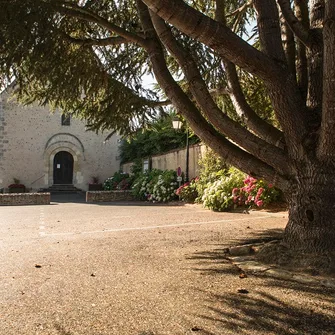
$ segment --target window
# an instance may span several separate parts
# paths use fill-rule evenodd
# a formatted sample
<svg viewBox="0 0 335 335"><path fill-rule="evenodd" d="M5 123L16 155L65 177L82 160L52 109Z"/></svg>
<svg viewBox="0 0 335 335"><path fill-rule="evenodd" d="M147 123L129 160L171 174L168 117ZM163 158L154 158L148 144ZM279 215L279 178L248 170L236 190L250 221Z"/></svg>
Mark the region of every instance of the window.
<svg viewBox="0 0 335 335"><path fill-rule="evenodd" d="M61 125L64 126L70 126L70 115L68 114L62 114L61 117Z"/></svg>

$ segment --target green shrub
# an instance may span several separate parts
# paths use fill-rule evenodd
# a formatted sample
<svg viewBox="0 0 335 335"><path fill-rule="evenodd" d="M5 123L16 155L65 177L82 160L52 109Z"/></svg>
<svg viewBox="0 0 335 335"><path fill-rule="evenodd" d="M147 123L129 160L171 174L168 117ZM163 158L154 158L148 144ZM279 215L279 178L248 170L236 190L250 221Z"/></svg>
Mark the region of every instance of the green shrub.
<svg viewBox="0 0 335 335"><path fill-rule="evenodd" d="M103 184L103 189L106 190L126 190L130 189L132 185L133 179L129 174L120 172L115 172L113 176L106 179Z"/></svg>
<svg viewBox="0 0 335 335"><path fill-rule="evenodd" d="M196 199L197 202L202 202L202 197L206 188L211 184L223 177L227 176L228 170L228 166L220 156L210 149L207 150L203 157L198 161L199 167L199 179L196 184L196 187L198 195Z"/></svg>
<svg viewBox="0 0 335 335"><path fill-rule="evenodd" d="M153 169L153 170L140 173L139 172L134 182L132 188L132 192L135 197L139 200L147 200L149 195L151 194L152 190L153 179L156 178L156 174L158 176L160 172L159 170Z"/></svg>
<svg viewBox="0 0 335 335"><path fill-rule="evenodd" d="M172 200L176 198L175 191L178 184L176 181L176 172L171 170L162 171L160 170L154 169L149 172L141 173L134 182L132 190L136 198L140 200L147 200L155 202L167 202Z"/></svg>
<svg viewBox="0 0 335 335"><path fill-rule="evenodd" d="M158 175L157 179L153 180L153 188L151 194L148 199L152 201L167 202L175 199L176 197L175 191L177 187L178 184L176 180L177 176L175 171L171 170L165 170L167 171L162 171L162 173Z"/></svg>
<svg viewBox="0 0 335 335"><path fill-rule="evenodd" d="M234 206L232 191L234 188L238 188L243 187L243 180L245 179L245 175L240 171L235 168L231 167L224 176L212 182L207 183L207 186L204 191L203 195L201 199L204 207L217 211L226 211L231 210Z"/></svg>
<svg viewBox="0 0 335 335"><path fill-rule="evenodd" d="M190 203L194 203L197 198L198 198L197 183L199 180L198 176L197 178L191 180L191 181L184 184L179 187L175 192L178 197L179 195L179 199L185 202Z"/></svg>

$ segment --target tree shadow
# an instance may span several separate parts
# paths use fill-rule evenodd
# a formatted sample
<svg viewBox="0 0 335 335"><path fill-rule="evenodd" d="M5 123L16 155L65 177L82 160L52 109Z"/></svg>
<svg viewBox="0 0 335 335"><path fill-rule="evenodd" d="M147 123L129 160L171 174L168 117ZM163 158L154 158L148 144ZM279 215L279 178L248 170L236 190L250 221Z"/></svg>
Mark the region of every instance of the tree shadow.
<svg viewBox="0 0 335 335"><path fill-rule="evenodd" d="M228 292L226 294L202 291L208 297L205 302L206 312L199 316L208 322L215 324L219 331L215 333L210 330L203 330L202 334L210 335L223 334L248 334L252 333L290 335L315 334L326 335L335 334L335 290L318 286L297 283L293 281L268 278L264 276L260 279L253 278L251 282L247 281L254 276L248 273L248 279L243 279L243 283L250 292L246 294ZM240 280L239 276L243 271L229 261L227 251L228 245L219 245L214 250L197 252L188 258L194 262L193 270L199 272L204 275L221 276L223 284L228 276L232 276ZM265 231L255 232L250 238L233 240L229 246L267 242L282 237L283 229L274 229Z"/></svg>
<svg viewBox="0 0 335 335"><path fill-rule="evenodd" d="M265 334L274 334L287 335L298 334L329 335L334 334L335 326L335 319L333 315L335 311L327 311L319 308L315 310L301 305L298 307L284 301L286 297L279 299L273 295L259 290L258 292L246 295L236 294L232 293L224 295L213 295L207 303L208 315L200 315L204 319L215 323L217 327L223 329L222 334L228 331L237 334L248 334L258 332ZM203 334L211 335L215 333L204 330Z"/></svg>
<svg viewBox="0 0 335 335"><path fill-rule="evenodd" d="M223 245L215 245L218 247L210 251L199 251L186 258L190 260L197 261L197 266L193 266L193 270L198 271L202 273L213 274L228 274L237 275L242 272L239 268L231 266L225 266L231 264L231 262L228 258L228 247L240 245L245 245L252 244L250 245L265 243L275 240L280 240L282 237L283 229L270 229L265 231L254 232L250 238L244 239L240 239L228 240L227 244Z"/></svg>
<svg viewBox="0 0 335 335"><path fill-rule="evenodd" d="M250 244L263 243L269 242L275 240L281 240L283 237L284 229L278 228L274 228L276 229L269 229L260 231L256 231L252 232L250 237L242 239L243 238L235 239L228 242L235 244L236 245Z"/></svg>

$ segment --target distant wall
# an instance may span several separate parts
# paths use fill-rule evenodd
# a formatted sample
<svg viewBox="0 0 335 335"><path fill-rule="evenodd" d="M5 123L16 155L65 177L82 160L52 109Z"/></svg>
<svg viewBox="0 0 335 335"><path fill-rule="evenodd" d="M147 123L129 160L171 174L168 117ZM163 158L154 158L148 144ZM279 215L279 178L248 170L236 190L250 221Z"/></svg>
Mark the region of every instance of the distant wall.
<svg viewBox="0 0 335 335"><path fill-rule="evenodd" d="M171 151L165 154L152 156L152 168L156 169L165 170L176 170L179 166L185 174L186 166L186 149L180 149ZM189 177L190 179L198 176L199 172L199 167L198 160L203 156L206 151L206 146L201 144L197 144L189 147ZM130 173L131 171L131 167L133 163L128 163L121 166L123 171L123 172Z"/></svg>

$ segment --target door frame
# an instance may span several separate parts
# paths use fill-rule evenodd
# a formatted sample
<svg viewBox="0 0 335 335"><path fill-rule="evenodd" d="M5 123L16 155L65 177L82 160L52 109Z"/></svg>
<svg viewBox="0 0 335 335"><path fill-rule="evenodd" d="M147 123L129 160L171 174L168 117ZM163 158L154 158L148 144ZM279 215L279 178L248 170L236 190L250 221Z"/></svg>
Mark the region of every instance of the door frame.
<svg viewBox="0 0 335 335"><path fill-rule="evenodd" d="M83 176L80 167L80 162L82 155L79 149L74 145L70 143L64 147L64 145L60 146L57 142L48 148L45 153L45 186L49 186L53 185L54 169L54 158L57 153L61 151L66 151L70 153L73 157L74 162L73 163L73 180L72 182L75 186L83 182Z"/></svg>

